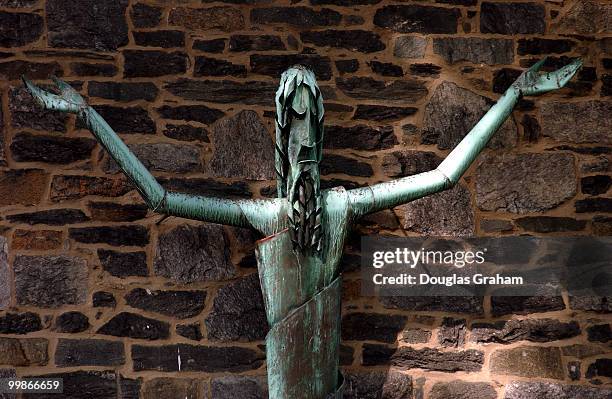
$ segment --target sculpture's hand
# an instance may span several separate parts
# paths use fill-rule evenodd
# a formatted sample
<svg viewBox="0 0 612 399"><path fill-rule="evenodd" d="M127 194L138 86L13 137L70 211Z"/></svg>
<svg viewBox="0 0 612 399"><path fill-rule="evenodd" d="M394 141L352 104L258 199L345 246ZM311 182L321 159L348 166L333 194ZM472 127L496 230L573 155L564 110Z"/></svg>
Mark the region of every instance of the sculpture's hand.
<svg viewBox="0 0 612 399"><path fill-rule="evenodd" d="M60 95L47 92L38 87L24 77L24 83L37 102L43 107L47 109L76 114L86 125L123 171L131 180L151 209L160 213L192 219L239 226L244 227L253 227L261 231L265 234L270 234L276 230L274 223L278 218L282 201L276 200L234 200L190 195L166 191L98 113L86 104L85 100L70 86L57 78L52 78L60 91Z"/></svg>
<svg viewBox="0 0 612 399"><path fill-rule="evenodd" d="M523 73L512 85L522 96L531 96L540 95L555 90L559 89L565 86L582 66L582 60L578 59L554 72L544 73L540 73L539 71L546 61L545 57Z"/></svg>
<svg viewBox="0 0 612 399"><path fill-rule="evenodd" d="M497 130L511 113L520 96L538 95L561 88L572 78L582 65L582 61L578 59L556 71L548 73L538 73L545 60L538 62L520 76L489 111L484 116L435 170L367 187L354 189L348 192L354 216L358 217L365 214L393 207L452 187L469 167Z"/></svg>
<svg viewBox="0 0 612 399"><path fill-rule="evenodd" d="M61 93L61 96L44 91L35 85L24 76L22 76L22 79L27 88L39 105L46 109L70 113L77 113L87 105L81 95L70 86L53 75L52 79Z"/></svg>

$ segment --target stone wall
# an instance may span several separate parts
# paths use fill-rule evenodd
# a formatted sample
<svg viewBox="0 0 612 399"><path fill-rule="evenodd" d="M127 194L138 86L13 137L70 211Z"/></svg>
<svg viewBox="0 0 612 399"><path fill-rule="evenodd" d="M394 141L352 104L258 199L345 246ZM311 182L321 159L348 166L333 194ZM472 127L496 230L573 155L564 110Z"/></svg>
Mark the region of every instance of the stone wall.
<svg viewBox="0 0 612 399"><path fill-rule="evenodd" d="M81 91L168 189L208 195L248 197L273 196L273 97L280 73L295 62L312 66L324 93L326 113L325 157L322 166L325 186L356 187L434 168L524 68L548 54L547 68L554 69L581 55L586 66L565 90L539 98L525 98L456 188L364 219L351 235L345 252L342 361L348 380L347 398L409 398L440 399L609 398L612 373L610 298L546 297L450 301L443 298L380 300L359 295L359 237L368 234L479 236L518 235L610 235L612 228L611 167L612 133L612 4L605 0L535 0L531 1L429 0L400 2L375 0L222 1L54 0L0 0L0 74L1 78L0 227L3 234L0 259L0 375L62 375L67 398L262 398L265 394L264 336L267 330L253 252L255 234L245 230L162 217L148 212L138 194L74 117L39 110L18 80L22 72L40 82L55 73Z"/></svg>

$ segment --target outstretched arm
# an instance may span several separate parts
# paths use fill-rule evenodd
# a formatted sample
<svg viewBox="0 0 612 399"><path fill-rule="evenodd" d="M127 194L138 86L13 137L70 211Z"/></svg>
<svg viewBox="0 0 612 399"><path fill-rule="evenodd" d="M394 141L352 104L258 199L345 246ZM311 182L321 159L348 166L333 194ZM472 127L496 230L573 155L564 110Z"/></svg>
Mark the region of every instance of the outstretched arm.
<svg viewBox="0 0 612 399"><path fill-rule="evenodd" d="M253 227L265 233L270 233L272 223L278 213L279 201L271 200L235 200L191 195L166 191L119 137L102 117L92 108L86 104L83 98L70 86L57 78L52 78L61 92L59 96L40 89L27 79L23 78L25 84L30 92L39 104L47 109L76 114L79 119L83 121L93 134L130 179L151 209L157 212L191 219L245 227Z"/></svg>
<svg viewBox="0 0 612 399"><path fill-rule="evenodd" d="M356 217L381 210L391 208L452 187L469 167L488 142L493 135L511 113L518 100L523 96L538 95L561 88L572 78L582 65L581 60L577 59L570 64L552 73L538 73L545 60L540 61L522 74L511 86L497 102L435 170L430 171L407 177L366 187L354 189L348 192L354 215Z"/></svg>

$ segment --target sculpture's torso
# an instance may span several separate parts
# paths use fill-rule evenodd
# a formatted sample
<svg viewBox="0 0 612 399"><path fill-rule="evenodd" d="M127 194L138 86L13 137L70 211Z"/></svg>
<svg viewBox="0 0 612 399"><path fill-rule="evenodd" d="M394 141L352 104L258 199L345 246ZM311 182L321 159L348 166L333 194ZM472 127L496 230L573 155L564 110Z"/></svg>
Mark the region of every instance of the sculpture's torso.
<svg viewBox="0 0 612 399"><path fill-rule="evenodd" d="M337 394L339 381L337 373L338 366L341 284L338 270L344 242L350 221L350 209L345 189L339 188L323 192L324 206L322 222L324 246L319 253L304 254L294 249L288 230L284 229L258 242L257 253L258 268L270 330L266 340L269 393L270 398L290 398L317 399Z"/></svg>

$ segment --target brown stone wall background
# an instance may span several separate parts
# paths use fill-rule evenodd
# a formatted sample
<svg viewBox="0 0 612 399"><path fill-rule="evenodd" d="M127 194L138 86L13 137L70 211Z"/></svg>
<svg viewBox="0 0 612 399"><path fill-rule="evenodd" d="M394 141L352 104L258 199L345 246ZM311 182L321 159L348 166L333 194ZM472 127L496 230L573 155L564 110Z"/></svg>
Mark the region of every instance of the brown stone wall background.
<svg viewBox="0 0 612 399"><path fill-rule="evenodd" d="M165 220L151 212L92 137L71 117L39 110L18 80L22 73L42 83L53 73L80 90L167 188L206 195L256 197L273 195L273 98L281 71L297 62L314 68L325 97L326 119L325 157L322 168L326 187L341 185L350 188L433 169L525 67L548 54L547 68L554 69L581 55L586 66L564 90L538 98L524 99L456 189L365 218L351 236L346 248L342 362L348 379L347 398L611 398L610 298L544 297L540 298L465 300L395 298L383 301L359 296L359 239L363 234L434 235L609 235L611 230L610 161L612 138L612 4L608 1L519 1L443 0L431 1L331 0L273 1L0 0L0 73L1 79L0 226L4 251L0 253L0 375L56 375L64 378L66 398L265 398L264 338L266 327L253 252L255 236L249 231L170 218Z"/></svg>

